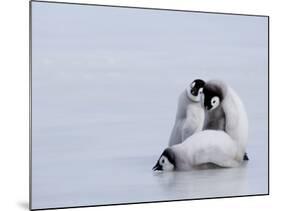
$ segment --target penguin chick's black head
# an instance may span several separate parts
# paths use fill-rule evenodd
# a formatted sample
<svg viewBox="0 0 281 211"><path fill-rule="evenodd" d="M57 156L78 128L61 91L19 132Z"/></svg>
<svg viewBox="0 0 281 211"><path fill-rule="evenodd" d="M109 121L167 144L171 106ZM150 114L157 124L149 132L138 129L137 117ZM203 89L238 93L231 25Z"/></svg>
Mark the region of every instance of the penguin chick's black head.
<svg viewBox="0 0 281 211"><path fill-rule="evenodd" d="M170 171L174 169L175 167L175 155L173 151L169 148L168 148L164 150L164 151L161 155L154 167L153 166L152 170L157 171Z"/></svg>
<svg viewBox="0 0 281 211"><path fill-rule="evenodd" d="M204 102L203 103L205 109L208 110L212 110L219 106L223 99L223 94L221 88L218 86L213 84L209 84L207 82L204 86L203 91L204 98L203 99Z"/></svg>
<svg viewBox="0 0 281 211"><path fill-rule="evenodd" d="M190 92L191 94L196 97L197 96L198 96L200 89L204 87L205 83L203 80L199 79L195 79L190 85L190 89L191 87Z"/></svg>

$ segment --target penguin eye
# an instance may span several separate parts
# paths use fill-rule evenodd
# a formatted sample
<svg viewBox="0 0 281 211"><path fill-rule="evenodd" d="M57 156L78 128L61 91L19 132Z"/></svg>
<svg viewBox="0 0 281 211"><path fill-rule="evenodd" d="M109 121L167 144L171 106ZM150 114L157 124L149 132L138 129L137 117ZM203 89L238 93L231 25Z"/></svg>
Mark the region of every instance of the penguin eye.
<svg viewBox="0 0 281 211"><path fill-rule="evenodd" d="M200 88L199 90L199 94L202 94L203 92L203 88Z"/></svg>

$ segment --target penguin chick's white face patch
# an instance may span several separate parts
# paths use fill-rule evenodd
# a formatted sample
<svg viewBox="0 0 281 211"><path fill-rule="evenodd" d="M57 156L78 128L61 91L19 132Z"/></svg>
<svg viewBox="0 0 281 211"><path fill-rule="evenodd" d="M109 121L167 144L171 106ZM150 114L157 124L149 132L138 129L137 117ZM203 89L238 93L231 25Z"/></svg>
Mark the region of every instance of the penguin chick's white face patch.
<svg viewBox="0 0 281 211"><path fill-rule="evenodd" d="M218 96L214 96L216 97L212 97L211 102L212 108L209 110L212 110L218 107L220 103L220 100Z"/></svg>
<svg viewBox="0 0 281 211"><path fill-rule="evenodd" d="M190 85L191 90L193 87L194 89L194 87L196 83L194 82L193 81Z"/></svg>
<svg viewBox="0 0 281 211"><path fill-rule="evenodd" d="M164 151L153 168L151 168L155 171L171 171L175 169L175 156L171 149L169 148L168 148L164 150Z"/></svg>
<svg viewBox="0 0 281 211"><path fill-rule="evenodd" d="M199 89L199 95L201 96L203 93L203 87Z"/></svg>
<svg viewBox="0 0 281 211"><path fill-rule="evenodd" d="M159 163L162 167L162 170L165 171L172 171L174 169L174 165L171 163L170 162L167 158L168 157L162 156L161 157L159 161Z"/></svg>

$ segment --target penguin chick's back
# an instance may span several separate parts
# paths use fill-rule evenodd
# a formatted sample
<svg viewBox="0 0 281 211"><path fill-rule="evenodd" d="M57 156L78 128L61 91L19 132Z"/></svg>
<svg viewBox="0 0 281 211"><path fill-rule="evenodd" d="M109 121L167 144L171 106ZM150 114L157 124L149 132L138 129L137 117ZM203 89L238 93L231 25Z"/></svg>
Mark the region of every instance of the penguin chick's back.
<svg viewBox="0 0 281 211"><path fill-rule="evenodd" d="M237 143L227 134L223 131L211 130L205 130L196 133L188 138L182 143L171 147L175 154L176 165L179 170L188 170L194 166L199 165L206 163L213 163L220 166L226 167L230 167L234 166L234 162L236 165L237 147Z"/></svg>

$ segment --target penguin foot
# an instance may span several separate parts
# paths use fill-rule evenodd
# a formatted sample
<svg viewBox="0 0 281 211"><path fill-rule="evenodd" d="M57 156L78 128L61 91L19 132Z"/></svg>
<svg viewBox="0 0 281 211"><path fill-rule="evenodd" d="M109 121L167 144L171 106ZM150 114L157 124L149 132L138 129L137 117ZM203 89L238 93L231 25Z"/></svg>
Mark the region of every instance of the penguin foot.
<svg viewBox="0 0 281 211"><path fill-rule="evenodd" d="M248 153L245 153L243 159L244 161L248 161L249 159L248 155L246 154Z"/></svg>

